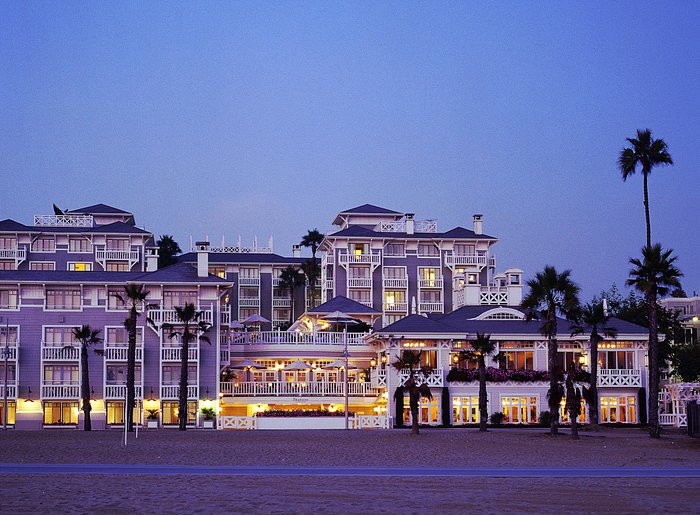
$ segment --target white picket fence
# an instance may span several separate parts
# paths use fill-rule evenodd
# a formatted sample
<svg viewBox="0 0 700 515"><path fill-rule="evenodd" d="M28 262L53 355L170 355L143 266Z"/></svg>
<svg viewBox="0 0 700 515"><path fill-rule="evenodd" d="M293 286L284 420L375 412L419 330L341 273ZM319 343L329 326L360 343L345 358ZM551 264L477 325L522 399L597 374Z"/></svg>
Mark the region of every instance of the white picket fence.
<svg viewBox="0 0 700 515"><path fill-rule="evenodd" d="M349 419L351 429L389 429L389 418L384 415L357 415ZM254 416L218 416L218 429L229 429L250 430L257 429L257 418Z"/></svg>

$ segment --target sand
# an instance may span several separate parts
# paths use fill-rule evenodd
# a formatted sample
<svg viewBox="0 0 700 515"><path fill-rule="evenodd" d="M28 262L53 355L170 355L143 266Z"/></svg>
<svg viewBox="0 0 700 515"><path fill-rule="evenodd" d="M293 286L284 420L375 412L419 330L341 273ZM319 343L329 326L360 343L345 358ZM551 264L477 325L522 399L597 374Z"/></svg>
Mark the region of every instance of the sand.
<svg viewBox="0 0 700 515"><path fill-rule="evenodd" d="M427 513L505 512L528 513L700 513L700 479L676 478L517 478L383 477L235 476L67 475L1 475L2 512L111 513ZM661 440L651 440L641 429L611 429L584 433L578 442L565 437L551 438L541 429L505 429L479 433L474 429L429 429L416 438L405 431L188 431L183 433L172 430L145 431L124 448L118 431L87 432L53 430L0 433L0 463L85 463L203 465L368 466L467 468L531 467L611 467L676 468L700 467L700 439L691 439L681 433L665 433Z"/></svg>

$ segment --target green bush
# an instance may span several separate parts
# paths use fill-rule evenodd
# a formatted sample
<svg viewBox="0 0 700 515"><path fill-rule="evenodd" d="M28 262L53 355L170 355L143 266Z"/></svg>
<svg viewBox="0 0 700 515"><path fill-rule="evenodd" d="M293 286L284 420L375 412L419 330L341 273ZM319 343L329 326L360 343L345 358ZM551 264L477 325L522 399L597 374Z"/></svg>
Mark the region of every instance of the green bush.
<svg viewBox="0 0 700 515"><path fill-rule="evenodd" d="M201 413L203 417L204 420L214 420L215 416L215 412L214 408L208 407L201 409Z"/></svg>
<svg viewBox="0 0 700 515"><path fill-rule="evenodd" d="M497 412L492 414L489 418L490 423L495 426L500 426L503 422L505 418L505 414L501 412Z"/></svg>

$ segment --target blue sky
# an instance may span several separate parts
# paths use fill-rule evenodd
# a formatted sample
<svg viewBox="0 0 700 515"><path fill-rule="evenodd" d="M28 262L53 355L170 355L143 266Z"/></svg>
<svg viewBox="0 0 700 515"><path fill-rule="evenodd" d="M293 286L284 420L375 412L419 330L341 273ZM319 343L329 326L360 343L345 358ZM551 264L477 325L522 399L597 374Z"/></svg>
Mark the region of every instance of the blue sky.
<svg viewBox="0 0 700 515"><path fill-rule="evenodd" d="M495 250L500 269L518 265L529 278L547 263L572 270L586 297L627 278L629 256L638 255L645 238L641 175L623 183L614 163L628 136L647 126L667 142L676 165L653 171L650 186L653 239L677 250L687 292L700 291L700 239L695 232L700 216L700 97L700 4L695 2L491 2L5 2L0 5L0 165L4 186L0 192L0 217L30 223L33 214L50 212L52 202L71 209L100 201L133 211L139 224L159 234L172 233L185 247L190 237L249 241L274 235L276 251L285 255L310 227L327 231L336 212L367 202L439 220L440 227L471 226L472 213L484 213L486 232L501 238Z"/></svg>

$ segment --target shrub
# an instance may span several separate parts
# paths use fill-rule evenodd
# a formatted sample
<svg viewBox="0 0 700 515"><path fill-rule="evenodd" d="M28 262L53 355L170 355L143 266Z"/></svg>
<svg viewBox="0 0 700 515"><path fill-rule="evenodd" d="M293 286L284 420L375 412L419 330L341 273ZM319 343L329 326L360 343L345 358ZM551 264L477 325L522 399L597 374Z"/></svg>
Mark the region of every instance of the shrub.
<svg viewBox="0 0 700 515"><path fill-rule="evenodd" d="M214 408L208 407L201 409L202 417L203 415L204 420L214 420L215 416L215 413Z"/></svg>
<svg viewBox="0 0 700 515"><path fill-rule="evenodd" d="M503 422L505 418L505 414L501 412L497 412L492 414L489 418L490 423L495 426L500 426Z"/></svg>
<svg viewBox="0 0 700 515"><path fill-rule="evenodd" d="M156 420L158 419L159 411L158 409L147 409L148 414L147 419L150 420Z"/></svg>
<svg viewBox="0 0 700 515"><path fill-rule="evenodd" d="M288 410L275 409L263 411L257 413L257 417L335 417L333 416L344 417L344 411L334 411L332 412L325 409L302 410L304 409ZM349 416L353 417L355 413L349 412Z"/></svg>
<svg viewBox="0 0 700 515"><path fill-rule="evenodd" d="M492 367L486 367L486 378L487 382L504 382L509 381L520 382L549 381L549 371L526 370L522 369L514 370L504 370ZM454 368L449 371L447 378L447 382L467 382L478 381L479 377L478 369L472 369Z"/></svg>
<svg viewBox="0 0 700 515"><path fill-rule="evenodd" d="M551 421L551 416L549 411L542 411L539 415L538 420L538 424L543 427L550 427Z"/></svg>

